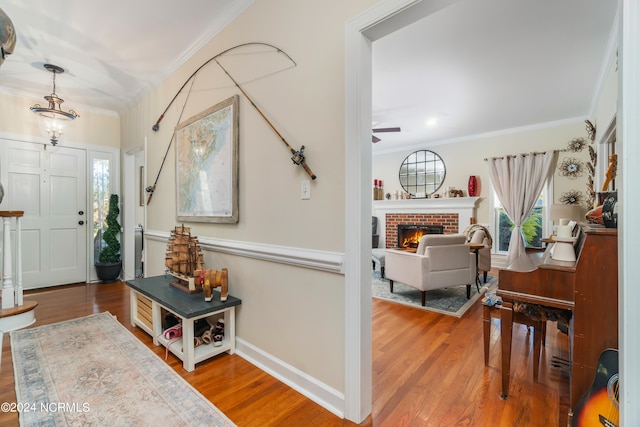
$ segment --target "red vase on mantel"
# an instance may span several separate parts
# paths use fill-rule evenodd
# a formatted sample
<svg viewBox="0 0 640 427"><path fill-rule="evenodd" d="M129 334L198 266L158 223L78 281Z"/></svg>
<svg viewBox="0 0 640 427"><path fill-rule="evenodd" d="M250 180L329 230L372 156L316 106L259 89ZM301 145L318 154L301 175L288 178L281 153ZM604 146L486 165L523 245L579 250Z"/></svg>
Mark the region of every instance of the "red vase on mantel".
<svg viewBox="0 0 640 427"><path fill-rule="evenodd" d="M476 176L471 176L469 177L468 186L468 194L471 198L477 195L477 183Z"/></svg>

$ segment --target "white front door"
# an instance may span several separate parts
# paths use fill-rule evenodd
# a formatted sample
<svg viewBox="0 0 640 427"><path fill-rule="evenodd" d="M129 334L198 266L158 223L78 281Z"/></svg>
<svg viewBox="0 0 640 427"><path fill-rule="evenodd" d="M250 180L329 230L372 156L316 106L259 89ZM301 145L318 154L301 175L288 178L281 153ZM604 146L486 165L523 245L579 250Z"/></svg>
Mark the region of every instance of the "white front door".
<svg viewBox="0 0 640 427"><path fill-rule="evenodd" d="M23 285L24 289L30 289L71 283L86 282L87 244L86 172L86 151L81 149L5 140L2 144L3 167L7 169L2 175L7 178L4 184L7 201L2 204L2 209L21 210L25 212L22 221L22 253Z"/></svg>

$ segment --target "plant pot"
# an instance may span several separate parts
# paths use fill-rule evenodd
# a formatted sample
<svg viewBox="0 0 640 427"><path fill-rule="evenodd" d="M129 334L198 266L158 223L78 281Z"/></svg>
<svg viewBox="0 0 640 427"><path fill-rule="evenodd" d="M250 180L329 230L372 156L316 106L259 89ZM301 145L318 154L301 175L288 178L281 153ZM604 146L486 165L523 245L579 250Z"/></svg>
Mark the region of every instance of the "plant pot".
<svg viewBox="0 0 640 427"><path fill-rule="evenodd" d="M117 281L119 277L121 271L122 265L122 261L115 263L95 262L95 266L98 278L104 283L112 283Z"/></svg>

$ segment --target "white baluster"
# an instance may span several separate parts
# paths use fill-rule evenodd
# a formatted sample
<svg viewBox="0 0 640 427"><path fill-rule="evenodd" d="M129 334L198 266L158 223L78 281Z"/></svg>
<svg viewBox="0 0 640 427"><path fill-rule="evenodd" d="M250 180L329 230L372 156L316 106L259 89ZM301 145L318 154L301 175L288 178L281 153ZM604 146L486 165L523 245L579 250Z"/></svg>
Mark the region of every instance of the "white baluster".
<svg viewBox="0 0 640 427"><path fill-rule="evenodd" d="M17 306L23 306L23 292L22 269L22 262L21 239L21 218L19 215L16 219L16 253L17 259L16 270L17 286L15 292L15 301Z"/></svg>
<svg viewBox="0 0 640 427"><path fill-rule="evenodd" d="M2 309L10 308L14 308L14 290L11 251L11 240L10 236L11 230L10 223L11 225L11 216L7 216L3 215L3 271L2 298Z"/></svg>

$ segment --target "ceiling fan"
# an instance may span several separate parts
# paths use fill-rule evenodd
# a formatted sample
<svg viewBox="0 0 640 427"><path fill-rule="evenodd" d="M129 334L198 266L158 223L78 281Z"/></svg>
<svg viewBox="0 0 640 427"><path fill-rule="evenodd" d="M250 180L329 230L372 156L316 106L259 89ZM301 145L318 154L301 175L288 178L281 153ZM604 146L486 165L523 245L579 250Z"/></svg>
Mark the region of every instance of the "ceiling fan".
<svg viewBox="0 0 640 427"><path fill-rule="evenodd" d="M390 127L386 128L376 128L372 129L373 134L374 133L387 132L400 132L402 128L398 127ZM376 143L382 140L374 135L372 135L372 143Z"/></svg>

